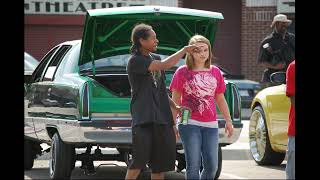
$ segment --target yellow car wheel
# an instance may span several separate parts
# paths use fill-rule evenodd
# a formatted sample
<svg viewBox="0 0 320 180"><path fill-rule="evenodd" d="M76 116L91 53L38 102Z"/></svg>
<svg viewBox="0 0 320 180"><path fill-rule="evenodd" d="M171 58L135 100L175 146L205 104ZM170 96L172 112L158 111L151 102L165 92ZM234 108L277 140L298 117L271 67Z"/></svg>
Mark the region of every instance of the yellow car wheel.
<svg viewBox="0 0 320 180"><path fill-rule="evenodd" d="M272 149L269 138L267 126L265 117L264 112L261 106L256 106L253 110L250 118L249 133L249 139L250 151L253 158L257 164L262 165L280 165L284 159L285 157L285 153L282 153L276 152Z"/></svg>

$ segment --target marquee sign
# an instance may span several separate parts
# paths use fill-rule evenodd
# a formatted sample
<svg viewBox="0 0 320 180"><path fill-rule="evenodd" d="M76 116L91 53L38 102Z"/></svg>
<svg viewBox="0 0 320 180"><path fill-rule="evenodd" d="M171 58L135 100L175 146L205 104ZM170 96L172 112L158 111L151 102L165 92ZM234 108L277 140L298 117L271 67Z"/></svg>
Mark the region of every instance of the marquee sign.
<svg viewBox="0 0 320 180"><path fill-rule="evenodd" d="M91 9L119 7L128 6L150 5L150 0L24 0L24 13L27 14L59 14L63 15L70 14L85 14L87 10Z"/></svg>

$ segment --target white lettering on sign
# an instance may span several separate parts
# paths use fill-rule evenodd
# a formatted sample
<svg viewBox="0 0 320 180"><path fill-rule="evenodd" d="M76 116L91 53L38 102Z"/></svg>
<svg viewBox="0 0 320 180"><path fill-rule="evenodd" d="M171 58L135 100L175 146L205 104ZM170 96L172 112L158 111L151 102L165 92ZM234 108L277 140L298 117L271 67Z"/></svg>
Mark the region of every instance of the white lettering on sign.
<svg viewBox="0 0 320 180"><path fill-rule="evenodd" d="M116 7L135 6L148 5L150 4L150 0L24 0L24 13L27 14L85 14L87 10L91 9L110 8Z"/></svg>
<svg viewBox="0 0 320 180"><path fill-rule="evenodd" d="M278 0L277 11L277 13L295 13L295 0Z"/></svg>

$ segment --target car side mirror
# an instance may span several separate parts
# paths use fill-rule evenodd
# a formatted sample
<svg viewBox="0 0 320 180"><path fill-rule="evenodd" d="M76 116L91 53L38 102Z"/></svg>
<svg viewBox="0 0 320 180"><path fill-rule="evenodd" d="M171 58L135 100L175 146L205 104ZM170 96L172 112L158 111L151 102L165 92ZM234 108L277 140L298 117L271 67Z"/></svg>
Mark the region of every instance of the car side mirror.
<svg viewBox="0 0 320 180"><path fill-rule="evenodd" d="M276 73L272 73L270 76L270 79L272 83L278 83L285 84L286 82L286 72L274 72Z"/></svg>

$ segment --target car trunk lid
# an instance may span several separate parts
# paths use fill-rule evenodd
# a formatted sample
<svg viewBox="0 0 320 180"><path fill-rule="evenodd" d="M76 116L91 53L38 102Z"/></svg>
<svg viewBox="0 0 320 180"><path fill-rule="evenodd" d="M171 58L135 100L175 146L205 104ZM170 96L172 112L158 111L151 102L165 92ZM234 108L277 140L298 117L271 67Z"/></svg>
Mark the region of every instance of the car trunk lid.
<svg viewBox="0 0 320 180"><path fill-rule="evenodd" d="M137 6L135 7L127 7L103 9L88 10L86 16L81 47L79 61L80 71L86 70L88 66L83 66L86 64L90 64L93 75L95 75L95 61L102 58L124 54L128 54L131 46L130 37L131 39L131 32L135 24L142 22L151 25L157 34L159 41L157 53L167 55L173 54L184 46L188 44L189 39L196 34L200 34L209 39L212 46L216 35L218 20L223 19L222 13L183 8L156 6Z"/></svg>

